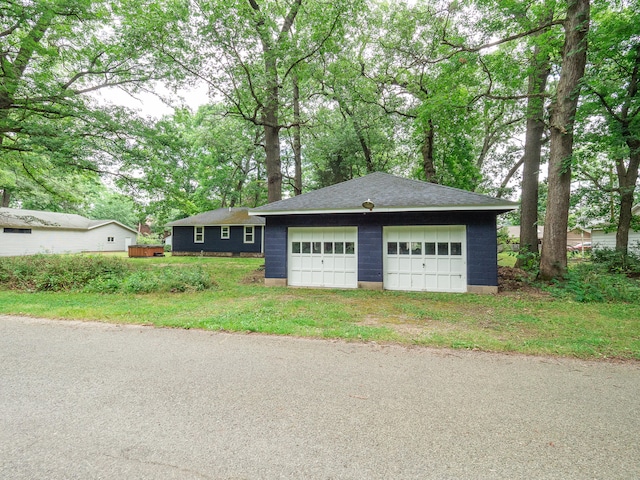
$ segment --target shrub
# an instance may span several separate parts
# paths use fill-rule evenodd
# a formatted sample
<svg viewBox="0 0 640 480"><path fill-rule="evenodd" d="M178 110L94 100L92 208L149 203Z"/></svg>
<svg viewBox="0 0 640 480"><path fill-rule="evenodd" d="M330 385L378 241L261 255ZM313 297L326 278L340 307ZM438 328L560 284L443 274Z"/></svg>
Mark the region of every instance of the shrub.
<svg viewBox="0 0 640 480"><path fill-rule="evenodd" d="M22 257L0 257L0 285L4 288L31 291L68 291L72 290L96 293L136 293L201 291L215 286L209 275L200 267L181 268L168 266L148 269L140 268L136 269L125 259L109 256L69 255L38 255Z"/></svg>
<svg viewBox="0 0 640 480"><path fill-rule="evenodd" d="M592 252L592 259L593 263L599 265L608 272L624 274L630 276L640 276L640 254L634 250L630 250L626 253L619 250L608 248L598 248Z"/></svg>
<svg viewBox="0 0 640 480"><path fill-rule="evenodd" d="M550 288L551 293L555 296L563 298L571 298L576 301L583 302L617 302L636 303L640 301L640 282L620 273L611 273L601 265L594 263L581 263L570 268L563 281L554 283Z"/></svg>
<svg viewBox="0 0 640 480"><path fill-rule="evenodd" d="M207 273L200 267L192 268L161 267L152 269L138 270L133 272L116 285L98 279L89 283L83 291L104 293L117 292L139 294L158 292L177 292L200 291L212 288L216 286Z"/></svg>
<svg viewBox="0 0 640 480"><path fill-rule="evenodd" d="M540 260L540 254L538 253L531 252L526 248L522 247L517 255L517 261L516 265L520 268L530 273L535 276L537 276L539 272Z"/></svg>
<svg viewBox="0 0 640 480"><path fill-rule="evenodd" d="M58 291L84 288L89 282L96 278L124 278L130 270L130 265L121 258L105 256L71 255L37 255L33 256L11 257L0 258L0 281L6 288L36 291Z"/></svg>

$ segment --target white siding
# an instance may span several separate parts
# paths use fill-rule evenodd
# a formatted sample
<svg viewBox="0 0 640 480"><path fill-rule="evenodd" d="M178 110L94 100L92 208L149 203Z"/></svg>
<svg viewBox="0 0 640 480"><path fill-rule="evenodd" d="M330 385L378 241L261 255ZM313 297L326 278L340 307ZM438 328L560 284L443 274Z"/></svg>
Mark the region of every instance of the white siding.
<svg viewBox="0 0 640 480"><path fill-rule="evenodd" d="M616 243L616 232L605 233L603 230L593 230L591 234L591 240L594 248L608 248L615 249ZM640 232L629 231L629 241L628 246L632 249L636 247L640 241Z"/></svg>
<svg viewBox="0 0 640 480"><path fill-rule="evenodd" d="M136 243L136 234L133 232L115 223L111 223L89 230L86 234L84 251L126 251L126 238L131 238L130 246ZM113 237L115 242L108 242L108 237Z"/></svg>
<svg viewBox="0 0 640 480"><path fill-rule="evenodd" d="M77 253L85 251L125 251L125 238L129 237L135 243L135 233L116 224L108 224L89 230L75 230L31 228L31 234L13 233L4 233L4 229L0 227L0 256L30 255L40 253ZM108 242L108 237L114 237L114 242Z"/></svg>

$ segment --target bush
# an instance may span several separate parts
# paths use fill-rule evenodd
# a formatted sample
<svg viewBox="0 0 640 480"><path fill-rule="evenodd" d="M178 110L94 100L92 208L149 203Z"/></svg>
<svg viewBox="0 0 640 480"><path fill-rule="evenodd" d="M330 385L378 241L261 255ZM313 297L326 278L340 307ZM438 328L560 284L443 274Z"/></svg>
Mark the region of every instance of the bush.
<svg viewBox="0 0 640 480"><path fill-rule="evenodd" d="M631 250L627 253L615 249L607 248L598 248L592 252L592 258L593 263L600 266L607 271L611 273L618 273L636 277L640 276L640 254L634 252L636 250Z"/></svg>
<svg viewBox="0 0 640 480"><path fill-rule="evenodd" d="M212 288L216 285L202 268L189 268L164 267L145 270L139 270L132 273L116 286L98 279L91 282L85 287L84 291L105 293L116 292L139 294L158 292L179 292L200 291Z"/></svg>
<svg viewBox="0 0 640 480"><path fill-rule="evenodd" d="M3 288L30 291L81 291L95 293L136 293L201 291L215 286L209 275L200 267L181 268L165 266L160 268L135 269L126 259L108 256L70 255L37 255L22 257L0 257L0 284Z"/></svg>
<svg viewBox="0 0 640 480"><path fill-rule="evenodd" d="M525 271L530 273L535 276L537 276L539 272L540 258L540 254L538 253L531 252L527 249L522 247L517 255L517 261L516 266L517 266Z"/></svg>
<svg viewBox="0 0 640 480"><path fill-rule="evenodd" d="M121 258L104 256L72 255L36 255L34 256L10 257L0 258L0 282L5 288L34 291L58 291L84 288L89 282L96 278L124 278L132 267Z"/></svg>
<svg viewBox="0 0 640 480"><path fill-rule="evenodd" d="M640 299L640 282L620 273L611 273L602 265L594 263L581 263L570 268L563 281L554 283L550 289L553 295L562 298L569 298L581 302L615 302L638 303Z"/></svg>

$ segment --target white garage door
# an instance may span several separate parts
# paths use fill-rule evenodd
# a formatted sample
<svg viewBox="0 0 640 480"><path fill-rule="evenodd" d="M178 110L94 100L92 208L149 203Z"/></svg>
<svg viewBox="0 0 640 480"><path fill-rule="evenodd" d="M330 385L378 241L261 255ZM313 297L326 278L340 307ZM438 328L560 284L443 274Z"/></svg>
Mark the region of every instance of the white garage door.
<svg viewBox="0 0 640 480"><path fill-rule="evenodd" d="M429 291L444 292L467 292L466 269L466 226L412 226L410 227L384 227L384 288L391 290Z"/></svg>
<svg viewBox="0 0 640 480"><path fill-rule="evenodd" d="M357 227L349 227L317 228L288 228L288 284L294 286L338 287L343 288L357 288Z"/></svg>

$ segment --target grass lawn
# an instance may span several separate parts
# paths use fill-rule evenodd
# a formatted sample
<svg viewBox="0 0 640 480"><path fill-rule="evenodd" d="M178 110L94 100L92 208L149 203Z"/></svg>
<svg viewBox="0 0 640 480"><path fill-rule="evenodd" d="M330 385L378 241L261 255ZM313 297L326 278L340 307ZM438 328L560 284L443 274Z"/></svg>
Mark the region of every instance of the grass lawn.
<svg viewBox="0 0 640 480"><path fill-rule="evenodd" d="M161 294L26 293L0 290L0 314L15 314L62 319L91 320L119 323L135 323L177 328L191 328L366 341L387 342L416 345L589 358L640 359L640 303L584 303L555 299L543 294L516 292L491 295L417 293L356 290L305 289L266 287L251 274L264 263L262 259L167 257L160 258L128 259L140 268L154 268L160 265L203 266L217 283L216 288L202 292Z"/></svg>

